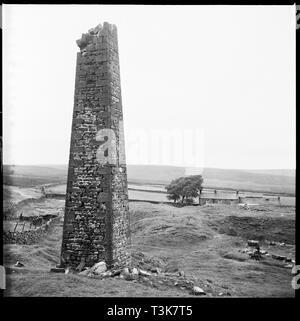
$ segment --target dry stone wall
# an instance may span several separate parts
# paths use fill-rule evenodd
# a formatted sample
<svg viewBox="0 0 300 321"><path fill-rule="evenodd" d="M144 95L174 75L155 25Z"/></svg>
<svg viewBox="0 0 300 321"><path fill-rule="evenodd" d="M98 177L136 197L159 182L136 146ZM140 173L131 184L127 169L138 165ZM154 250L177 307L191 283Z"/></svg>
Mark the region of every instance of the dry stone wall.
<svg viewBox="0 0 300 321"><path fill-rule="evenodd" d="M123 122L117 32L116 27L105 22L103 26L99 25L83 35L77 42L80 49L77 56L74 105L69 164L64 225L61 258L61 265L75 267L82 263L86 266L91 266L95 263L104 260L109 267L127 265L130 260L129 248L130 244L128 196L126 163L125 163Z"/></svg>
<svg viewBox="0 0 300 321"><path fill-rule="evenodd" d="M60 217L55 217L57 218L49 219L47 223L40 226L35 229L32 229L21 232L5 231L3 231L3 244L25 244L29 245L32 244L37 243L45 236L53 230L54 225L60 221Z"/></svg>

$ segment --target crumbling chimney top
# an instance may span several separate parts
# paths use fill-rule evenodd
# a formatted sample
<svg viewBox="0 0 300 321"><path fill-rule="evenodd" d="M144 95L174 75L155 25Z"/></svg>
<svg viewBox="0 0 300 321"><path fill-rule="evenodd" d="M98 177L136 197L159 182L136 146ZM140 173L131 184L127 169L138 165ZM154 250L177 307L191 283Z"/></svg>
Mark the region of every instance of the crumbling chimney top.
<svg viewBox="0 0 300 321"><path fill-rule="evenodd" d="M76 41L77 45L79 46L80 50L83 50L88 44L92 42L94 36L99 38L104 32L116 33L117 30L116 25L112 24L107 23L109 22L104 22L102 27L101 23L100 23L95 27L88 30L88 33L82 34L81 38Z"/></svg>

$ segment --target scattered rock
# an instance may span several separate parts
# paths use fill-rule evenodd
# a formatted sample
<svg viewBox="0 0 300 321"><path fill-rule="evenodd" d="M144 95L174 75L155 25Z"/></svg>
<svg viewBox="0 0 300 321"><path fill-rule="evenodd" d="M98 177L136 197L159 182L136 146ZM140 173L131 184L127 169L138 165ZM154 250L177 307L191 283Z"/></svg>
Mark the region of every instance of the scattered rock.
<svg viewBox="0 0 300 321"><path fill-rule="evenodd" d="M79 273L77 274L87 276L91 273L90 269L85 269L87 270L82 271Z"/></svg>
<svg viewBox="0 0 300 321"><path fill-rule="evenodd" d="M158 287L159 284L169 286L175 286L179 289L186 291L191 291L192 294L197 295L208 295L203 289L199 287L194 285L194 281L187 279L185 275L184 271L175 272L171 273L165 272L161 272L161 269L157 267L150 268L146 270L140 269L140 265L138 264L134 267L130 267L119 268L108 270L105 262L101 261L96 264L90 268L84 268L82 264L76 267L76 272L80 269L84 269L77 274L88 277L95 278L99 278L116 277L120 279L137 283L137 282L141 282L149 286ZM51 269L60 272L65 272L66 274L70 272L70 269ZM156 272L158 274L152 274L150 271ZM209 279L208 281L212 283Z"/></svg>
<svg viewBox="0 0 300 321"><path fill-rule="evenodd" d="M277 245L275 246L282 246L280 247L287 246L291 246L283 242L269 241L267 241L268 244L273 246Z"/></svg>
<svg viewBox="0 0 300 321"><path fill-rule="evenodd" d="M112 277L120 275L122 271L121 269L117 269L117 270L110 271L112 272L112 276L114 276Z"/></svg>
<svg viewBox="0 0 300 321"><path fill-rule="evenodd" d="M184 277L185 275L184 271L180 271L179 270L178 275Z"/></svg>
<svg viewBox="0 0 300 321"><path fill-rule="evenodd" d="M63 268L52 268L51 267L50 272L59 273L65 273L65 269Z"/></svg>
<svg viewBox="0 0 300 321"><path fill-rule="evenodd" d="M157 275L158 274L162 273L161 269L157 267L156 270Z"/></svg>
<svg viewBox="0 0 300 321"><path fill-rule="evenodd" d="M278 255L276 254L272 254L272 258L279 260L285 260L288 258L285 256Z"/></svg>
<svg viewBox="0 0 300 321"><path fill-rule="evenodd" d="M138 275L139 273L138 269L137 268L133 268L132 271L133 276L134 275Z"/></svg>
<svg viewBox="0 0 300 321"><path fill-rule="evenodd" d="M112 272L111 271L108 271L101 273L101 275L103 278L110 277L112 276Z"/></svg>
<svg viewBox="0 0 300 321"><path fill-rule="evenodd" d="M250 254L254 253L253 252L253 250L246 248L240 251L243 253Z"/></svg>
<svg viewBox="0 0 300 321"><path fill-rule="evenodd" d="M294 265L292 264L288 264L284 266L285 268L292 269Z"/></svg>
<svg viewBox="0 0 300 321"><path fill-rule="evenodd" d="M19 261L18 260L15 264L16 267L24 267L24 264Z"/></svg>
<svg viewBox="0 0 300 321"><path fill-rule="evenodd" d="M192 290L193 292L193 294L198 295L206 295L205 291L199 287L198 286L194 286Z"/></svg>
<svg viewBox="0 0 300 321"><path fill-rule="evenodd" d="M134 276L130 273L128 268L126 266L121 273L120 278L122 275L122 278L128 281L133 280L134 278Z"/></svg>
<svg viewBox="0 0 300 321"><path fill-rule="evenodd" d="M71 267L67 267L65 270L65 274L74 274L75 270Z"/></svg>
<svg viewBox="0 0 300 321"><path fill-rule="evenodd" d="M122 274L124 279L128 281L130 281L134 280L134 276L131 274Z"/></svg>
<svg viewBox="0 0 300 321"><path fill-rule="evenodd" d="M106 271L107 271L107 267L105 262L103 261L97 263L91 268L91 272L93 272L95 274L100 274Z"/></svg>
<svg viewBox="0 0 300 321"><path fill-rule="evenodd" d="M231 296L231 293L229 292L221 292L217 295L220 296Z"/></svg>
<svg viewBox="0 0 300 321"><path fill-rule="evenodd" d="M139 269L141 270L139 270L140 275L145 276L151 276L151 273L144 270Z"/></svg>
<svg viewBox="0 0 300 321"><path fill-rule="evenodd" d="M129 270L128 267L125 267L122 272L125 274L129 274Z"/></svg>
<svg viewBox="0 0 300 321"><path fill-rule="evenodd" d="M177 277L178 277L178 274L176 273L171 273L167 272L163 274L166 276Z"/></svg>

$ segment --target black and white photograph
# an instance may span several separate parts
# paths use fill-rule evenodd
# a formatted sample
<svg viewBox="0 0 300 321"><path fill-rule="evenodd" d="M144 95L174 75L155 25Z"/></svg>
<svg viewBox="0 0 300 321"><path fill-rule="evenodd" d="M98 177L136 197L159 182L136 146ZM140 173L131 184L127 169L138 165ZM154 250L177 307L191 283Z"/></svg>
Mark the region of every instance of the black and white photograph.
<svg viewBox="0 0 300 321"><path fill-rule="evenodd" d="M295 298L300 270L296 263L296 34L298 30L296 5L167 5L2 4L3 100L2 104L3 256L0 279L4 297L186 298L191 300L249 298ZM149 312L132 308L124 309L113 304L106 312L107 316L129 316L136 319ZM192 307L186 306L169 314L192 315ZM152 316L167 313L165 308L152 310Z"/></svg>

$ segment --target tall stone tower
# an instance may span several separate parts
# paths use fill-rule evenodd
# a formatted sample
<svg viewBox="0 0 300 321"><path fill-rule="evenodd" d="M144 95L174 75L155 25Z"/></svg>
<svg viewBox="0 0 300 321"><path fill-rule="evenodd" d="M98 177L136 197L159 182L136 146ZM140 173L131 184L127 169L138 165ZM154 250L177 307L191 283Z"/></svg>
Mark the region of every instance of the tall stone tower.
<svg viewBox="0 0 300 321"><path fill-rule="evenodd" d="M117 34L116 26L104 21L103 28L100 24L83 35L77 43L81 51L77 53L77 60L74 104L69 163L66 200L61 257L61 265L76 268L79 264L91 267L94 263L104 260L109 267L120 267L130 262L130 236L127 179L125 156L123 122Z"/></svg>

